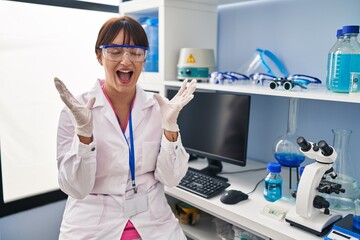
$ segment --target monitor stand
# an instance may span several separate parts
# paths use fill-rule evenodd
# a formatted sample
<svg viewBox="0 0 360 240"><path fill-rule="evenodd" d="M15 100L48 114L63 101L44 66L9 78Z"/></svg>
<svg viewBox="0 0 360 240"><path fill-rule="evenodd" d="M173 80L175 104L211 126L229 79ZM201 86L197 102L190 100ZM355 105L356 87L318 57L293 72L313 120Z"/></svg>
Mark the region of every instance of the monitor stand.
<svg viewBox="0 0 360 240"><path fill-rule="evenodd" d="M216 160L207 158L208 164L208 166L200 170L196 170L206 175L216 178L220 180L225 181L227 182L228 180L227 178L216 175L222 171L222 165L221 161Z"/></svg>

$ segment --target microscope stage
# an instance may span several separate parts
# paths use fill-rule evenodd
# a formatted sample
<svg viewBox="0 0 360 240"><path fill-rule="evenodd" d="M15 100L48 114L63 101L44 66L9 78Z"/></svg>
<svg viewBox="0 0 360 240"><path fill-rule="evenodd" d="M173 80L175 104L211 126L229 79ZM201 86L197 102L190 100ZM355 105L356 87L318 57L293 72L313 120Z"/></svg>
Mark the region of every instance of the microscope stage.
<svg viewBox="0 0 360 240"><path fill-rule="evenodd" d="M342 216L332 211L330 214L325 214L319 211L319 214L315 215L310 218L304 218L300 216L296 213L296 210L294 206L292 209L290 209L285 218L286 222L287 222L292 226L294 226L302 229L314 234L318 236L323 236L330 231L330 230L335 222L342 218Z"/></svg>

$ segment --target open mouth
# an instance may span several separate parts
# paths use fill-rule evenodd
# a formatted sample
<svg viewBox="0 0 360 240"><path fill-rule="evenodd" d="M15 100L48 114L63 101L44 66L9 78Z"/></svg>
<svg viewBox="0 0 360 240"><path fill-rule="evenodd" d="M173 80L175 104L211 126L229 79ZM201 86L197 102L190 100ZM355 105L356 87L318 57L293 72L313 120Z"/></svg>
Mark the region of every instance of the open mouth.
<svg viewBox="0 0 360 240"><path fill-rule="evenodd" d="M133 76L133 71L122 71L118 70L117 72L116 70L116 73L118 77L119 78L121 83L126 84L130 82L131 80L132 74Z"/></svg>

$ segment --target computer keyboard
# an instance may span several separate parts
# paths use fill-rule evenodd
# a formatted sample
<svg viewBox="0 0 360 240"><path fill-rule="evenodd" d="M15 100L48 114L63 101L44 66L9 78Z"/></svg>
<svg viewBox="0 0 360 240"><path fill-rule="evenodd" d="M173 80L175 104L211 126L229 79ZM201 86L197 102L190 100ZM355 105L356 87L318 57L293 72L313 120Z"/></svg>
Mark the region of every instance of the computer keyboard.
<svg viewBox="0 0 360 240"><path fill-rule="evenodd" d="M178 187L185 190L205 198L210 198L223 192L223 190L230 186L230 184L223 180L218 179L201 173L201 172L197 171L194 169L189 168L186 174L181 181L177 187Z"/></svg>

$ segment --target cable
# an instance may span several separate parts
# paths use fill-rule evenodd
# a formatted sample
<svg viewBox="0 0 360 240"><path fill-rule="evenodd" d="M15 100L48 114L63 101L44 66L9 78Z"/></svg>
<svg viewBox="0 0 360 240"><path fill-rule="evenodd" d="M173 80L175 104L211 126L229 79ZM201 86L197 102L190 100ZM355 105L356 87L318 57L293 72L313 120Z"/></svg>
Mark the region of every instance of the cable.
<svg viewBox="0 0 360 240"><path fill-rule="evenodd" d="M231 172L221 172L221 174L233 174L242 173L251 172L255 171L266 170L266 166L265 168L252 169L239 171Z"/></svg>
<svg viewBox="0 0 360 240"><path fill-rule="evenodd" d="M257 188L259 184L263 181L264 181L265 178L262 178L255 186L253 190L246 194L250 194L254 192Z"/></svg>

